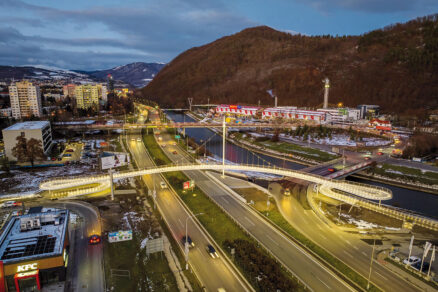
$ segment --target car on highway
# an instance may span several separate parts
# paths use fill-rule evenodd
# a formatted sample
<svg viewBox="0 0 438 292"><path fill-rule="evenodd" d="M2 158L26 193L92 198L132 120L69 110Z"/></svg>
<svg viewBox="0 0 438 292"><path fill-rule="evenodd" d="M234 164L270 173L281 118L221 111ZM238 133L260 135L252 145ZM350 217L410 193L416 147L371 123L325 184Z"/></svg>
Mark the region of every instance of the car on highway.
<svg viewBox="0 0 438 292"><path fill-rule="evenodd" d="M131 141L135 141L135 138L131 138Z"/></svg>
<svg viewBox="0 0 438 292"><path fill-rule="evenodd" d="M166 147L166 144L161 144L161 147L164 148Z"/></svg>
<svg viewBox="0 0 438 292"><path fill-rule="evenodd" d="M88 243L91 245L95 245L100 243L101 241L101 237L99 235L93 234L95 235L91 235L89 238Z"/></svg>
<svg viewBox="0 0 438 292"><path fill-rule="evenodd" d="M162 189L167 188L167 184L163 181L161 181L160 184L160 186Z"/></svg>
<svg viewBox="0 0 438 292"><path fill-rule="evenodd" d="M328 168L328 171L332 173L335 172L335 168Z"/></svg>
<svg viewBox="0 0 438 292"><path fill-rule="evenodd" d="M183 236L182 238L182 242L185 247L186 240L188 244L189 246L190 247L194 247L195 245L190 236L187 236L187 239L186 236Z"/></svg>
<svg viewBox="0 0 438 292"><path fill-rule="evenodd" d="M285 196L289 196L291 193L290 194L290 189L289 188L285 188L284 193Z"/></svg>
<svg viewBox="0 0 438 292"><path fill-rule="evenodd" d="M367 161L371 159L369 156L366 156L364 159Z"/></svg>
<svg viewBox="0 0 438 292"><path fill-rule="evenodd" d="M216 251L214 247L212 245L208 244L206 247L206 249L209 254L212 258L218 258L219 256Z"/></svg>
<svg viewBox="0 0 438 292"><path fill-rule="evenodd" d="M173 143L170 145L175 146L178 144L176 142L171 142Z"/></svg>
<svg viewBox="0 0 438 292"><path fill-rule="evenodd" d="M173 151L172 154L176 155L177 153L177 151Z"/></svg>
<svg viewBox="0 0 438 292"><path fill-rule="evenodd" d="M137 142L141 142L141 138L137 138Z"/></svg>
<svg viewBox="0 0 438 292"><path fill-rule="evenodd" d="M403 264L407 265L411 265L415 264L422 261L421 260L419 257L415 256L411 256L410 258L405 258L407 259L403 260Z"/></svg>

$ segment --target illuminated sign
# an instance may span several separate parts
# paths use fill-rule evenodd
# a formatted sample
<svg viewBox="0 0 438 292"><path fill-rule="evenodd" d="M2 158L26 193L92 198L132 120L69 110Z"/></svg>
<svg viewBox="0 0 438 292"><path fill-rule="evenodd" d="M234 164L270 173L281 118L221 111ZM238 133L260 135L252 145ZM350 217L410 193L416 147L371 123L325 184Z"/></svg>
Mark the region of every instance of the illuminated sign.
<svg viewBox="0 0 438 292"><path fill-rule="evenodd" d="M36 270L37 268L37 263L31 263L33 264L29 264L18 266L17 267L17 273L24 272L31 270Z"/></svg>
<svg viewBox="0 0 438 292"><path fill-rule="evenodd" d="M20 273L16 275L16 278L22 278L31 276L39 274L38 273L38 271L36 270L34 271L27 272L23 273Z"/></svg>

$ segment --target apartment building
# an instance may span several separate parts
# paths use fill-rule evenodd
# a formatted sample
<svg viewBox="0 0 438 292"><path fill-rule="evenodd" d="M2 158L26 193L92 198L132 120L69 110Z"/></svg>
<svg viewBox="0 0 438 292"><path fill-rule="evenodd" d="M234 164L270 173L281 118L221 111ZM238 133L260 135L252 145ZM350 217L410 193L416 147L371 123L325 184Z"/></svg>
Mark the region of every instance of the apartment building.
<svg viewBox="0 0 438 292"><path fill-rule="evenodd" d="M30 82L26 81L16 82L16 83L9 86L9 92L12 111L12 115L15 119L19 119L31 117L32 115L36 117L41 117L42 113L41 94L39 86L35 86Z"/></svg>

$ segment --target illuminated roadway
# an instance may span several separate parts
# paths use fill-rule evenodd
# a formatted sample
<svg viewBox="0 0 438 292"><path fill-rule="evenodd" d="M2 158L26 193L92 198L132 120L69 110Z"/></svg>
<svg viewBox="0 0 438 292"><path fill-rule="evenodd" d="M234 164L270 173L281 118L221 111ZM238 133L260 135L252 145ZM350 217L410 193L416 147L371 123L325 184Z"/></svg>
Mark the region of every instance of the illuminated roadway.
<svg viewBox="0 0 438 292"><path fill-rule="evenodd" d="M350 287L303 250L275 229L264 220L220 186L213 181L201 171L196 170L183 172L194 180L197 185L220 206L226 210L231 216L235 220L242 226L273 255L278 259L290 270L295 274L314 291L352 291ZM163 141L167 146L163 149L170 158L175 161L181 161L187 159L182 151L176 146L171 146L171 140L168 135L163 135ZM172 151L177 151L177 154L173 154Z"/></svg>
<svg viewBox="0 0 438 292"><path fill-rule="evenodd" d="M223 288L227 291L247 291L248 289L231 270L225 261L223 256L218 259L212 259L206 250L206 245L212 243L196 224L190 219L188 221L188 233L195 244L195 247L190 249L189 255L190 263L203 286L209 291L218 291L218 288ZM141 177L149 189L156 189L157 193L156 202L159 208L161 214L167 223L174 237L182 248L181 238L185 233L185 222L189 214L178 200L173 192L168 188L162 189L159 183L163 180L160 174L155 174L151 175L145 175ZM128 147L139 167L147 167L152 165L143 142L137 142L137 138L142 138L139 134L128 135Z"/></svg>

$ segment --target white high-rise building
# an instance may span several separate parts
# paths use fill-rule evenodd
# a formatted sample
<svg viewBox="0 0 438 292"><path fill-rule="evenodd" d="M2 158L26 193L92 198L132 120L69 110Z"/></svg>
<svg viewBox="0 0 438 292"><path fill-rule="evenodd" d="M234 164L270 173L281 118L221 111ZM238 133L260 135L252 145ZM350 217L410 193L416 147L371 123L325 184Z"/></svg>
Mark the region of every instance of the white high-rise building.
<svg viewBox="0 0 438 292"><path fill-rule="evenodd" d="M41 95L40 88L27 81L21 81L11 85L9 88L10 99L12 111L12 116L16 119L27 118L32 116L38 117L42 117L42 112Z"/></svg>

